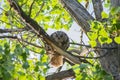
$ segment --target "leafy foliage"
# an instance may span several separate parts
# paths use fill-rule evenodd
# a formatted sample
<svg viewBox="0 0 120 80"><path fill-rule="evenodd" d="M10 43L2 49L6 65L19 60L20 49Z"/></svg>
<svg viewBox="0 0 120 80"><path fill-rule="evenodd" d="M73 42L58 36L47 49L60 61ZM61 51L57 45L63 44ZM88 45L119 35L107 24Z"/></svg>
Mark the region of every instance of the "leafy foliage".
<svg viewBox="0 0 120 80"><path fill-rule="evenodd" d="M94 47L97 46L96 42L97 40L101 43L99 44L103 44L107 43L108 44L112 42L112 40L109 36L109 35L106 31L103 24L99 22L95 21L91 23L91 30L92 31L88 32L88 37L90 38L90 42L89 42L93 48Z"/></svg>
<svg viewBox="0 0 120 80"><path fill-rule="evenodd" d="M1 65L0 70L0 77L1 77L5 80L21 79L27 80L34 79L38 79L45 78L42 76L45 76L46 72L49 68L49 67L44 66L47 65L47 56L45 54L41 55L43 57L39 59L42 59L40 60L36 58L31 59L32 56L30 56L29 51L27 48L23 48L20 44L15 44L15 45L11 43L11 46L10 43L6 41L6 42L4 41L0 41L3 42L4 47L3 48L1 44L0 47L0 67Z"/></svg>
<svg viewBox="0 0 120 80"><path fill-rule="evenodd" d="M119 10L120 12L119 8L120 10L119 6L118 8L112 8L110 13L112 14L109 15L103 11L102 14L103 21L104 21L106 22L101 22L95 21L91 22L91 28L90 32L87 33L90 40L89 42L93 48L94 47L97 46L96 41L99 41L101 45L104 44L109 44L114 41L118 44L120 44L119 42L120 36L119 38L120 34L120 25L119 27L120 23L119 18L120 17L119 12L120 14ZM109 18L108 19L109 16L113 16Z"/></svg>
<svg viewBox="0 0 120 80"><path fill-rule="evenodd" d="M14 41L6 39L2 39L0 40L2 44L0 44L0 78L2 78L5 80L21 79L26 80L45 80L46 73L49 68L48 63L48 57L45 53L44 49L37 48L33 46L28 45L28 43L26 44L25 42L32 42L38 44L43 45L42 41L36 37L36 35L28 31L29 32L25 32L25 31L20 33L18 32L13 33L25 40L23 41ZM35 20L46 30L49 28L58 29L59 29L63 28L67 30L71 27L72 23L73 22L71 17L69 15L62 7L57 0L17 0L17 1L20 5L20 6L26 13L28 15ZM26 25L18 15L12 8L11 9L7 0L5 0L2 3L1 7L0 5L0 22L1 28L11 29L20 29L26 27ZM32 56L36 54L34 53L38 53L38 55L34 57ZM4 35L13 35L10 33L11 34L7 34ZM22 43L20 44L18 44L18 42ZM36 57L40 56L39 57L39 58Z"/></svg>
<svg viewBox="0 0 120 80"><path fill-rule="evenodd" d="M48 66L49 62L49 59L45 52L42 40L28 29L28 31L24 31L5 33L0 35L11 36L17 36L21 38L19 39L14 39L16 40L8 39L0 39L0 78L3 78L3 80L12 80L16 79L21 80L45 80L46 73L47 73L50 67ZM20 5L20 6L24 11L27 15L39 23L46 31L50 28L59 30L63 28L67 30L70 28L73 22L72 18L70 16L63 8L60 4L58 0L16 0ZM112 13L109 15L105 12L103 10L102 15L102 19L106 19L108 20L104 22L100 22L96 21L91 22L91 30L87 34L90 40L89 42L93 48L94 47L97 46L97 42L98 40L101 45L104 44L109 44L113 41L114 41L119 44L120 44L120 27L119 14L120 8L112 8L110 12ZM0 28L3 29L9 29L13 30L18 29L22 29L26 28L26 24L16 12L10 7L8 2L6 1L8 0L4 0L0 6ZM99 67L99 63L96 62L93 66L83 63L80 65L76 65L72 66L73 69L76 74L76 80L112 80L112 77L103 70L102 70L100 65ZM83 1L87 4L91 1L85 0ZM107 7L111 4L107 3L109 4L105 4L106 8ZM77 1L81 2L84 0L79 0ZM39 46L35 47L37 43ZM112 15L110 19L109 16ZM109 3L109 0L105 0L108 1ZM93 63L92 61L89 62ZM70 68L67 66L66 66L66 67ZM32 43L30 44L31 41Z"/></svg>
<svg viewBox="0 0 120 80"><path fill-rule="evenodd" d="M82 65L77 65L73 66L73 69L76 74L76 80L112 80L112 77L103 70L101 69L100 65L96 64L94 64L94 67L90 65L86 64L80 64Z"/></svg>

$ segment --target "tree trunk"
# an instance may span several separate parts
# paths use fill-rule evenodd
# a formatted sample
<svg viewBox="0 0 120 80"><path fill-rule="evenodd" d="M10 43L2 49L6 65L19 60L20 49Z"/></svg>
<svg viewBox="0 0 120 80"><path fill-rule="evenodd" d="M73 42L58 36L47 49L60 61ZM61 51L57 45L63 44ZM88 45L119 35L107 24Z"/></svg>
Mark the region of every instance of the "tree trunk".
<svg viewBox="0 0 120 80"><path fill-rule="evenodd" d="M112 43L108 45L109 44L104 44L102 47L106 48L105 47L108 49L103 49L97 52L95 52L99 55L105 55L103 54L107 55L99 59L101 64L101 65L106 72L110 74L112 74L112 76L113 76L115 80L120 80L120 56L119 47L120 45L119 45L114 42L112 42Z"/></svg>
<svg viewBox="0 0 120 80"><path fill-rule="evenodd" d="M106 44L102 46L105 47L109 47L107 48L113 47L113 49L109 49L103 50L98 52L100 56L101 55L106 54L106 56L100 59L100 62L103 68L104 70L105 68L105 71L111 74L112 74L112 75L114 79L115 80L120 80L120 45L115 43L116 42L112 42L112 43L108 45ZM119 7L120 5L120 0L111 0L111 7Z"/></svg>
<svg viewBox="0 0 120 80"><path fill-rule="evenodd" d="M97 51L96 52L97 55L99 56L106 55L98 60L100 61L102 67L103 67L104 70L113 76L114 80L120 80L120 45L116 44L114 41L110 44L104 44L102 47L107 49L101 49ZM78 23L85 33L87 33L89 31L90 27L89 23L87 22L90 20L94 20L94 19L85 9L77 0L60 0L61 2L64 6L64 7L70 14L73 18ZM95 14L96 20L100 21L102 20L101 13L103 9L102 10L101 0L92 0ZM110 3L111 1L111 6L114 7L118 7L120 4L120 0L111 0Z"/></svg>

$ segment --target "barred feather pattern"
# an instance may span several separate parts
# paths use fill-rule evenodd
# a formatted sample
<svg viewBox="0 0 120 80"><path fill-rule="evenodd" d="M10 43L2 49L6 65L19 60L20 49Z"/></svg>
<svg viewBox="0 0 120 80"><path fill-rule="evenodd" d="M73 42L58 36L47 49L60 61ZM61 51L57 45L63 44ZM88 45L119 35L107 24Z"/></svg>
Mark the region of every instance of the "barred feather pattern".
<svg viewBox="0 0 120 80"><path fill-rule="evenodd" d="M69 38L65 32L61 31L57 31L53 33L50 35L50 36L52 40L56 42L57 45L64 50L67 50L69 46ZM50 47L49 45L46 46L47 50L46 48L47 52L47 53L50 58L50 64L54 67L59 67L63 65L63 56L56 52L51 48Z"/></svg>

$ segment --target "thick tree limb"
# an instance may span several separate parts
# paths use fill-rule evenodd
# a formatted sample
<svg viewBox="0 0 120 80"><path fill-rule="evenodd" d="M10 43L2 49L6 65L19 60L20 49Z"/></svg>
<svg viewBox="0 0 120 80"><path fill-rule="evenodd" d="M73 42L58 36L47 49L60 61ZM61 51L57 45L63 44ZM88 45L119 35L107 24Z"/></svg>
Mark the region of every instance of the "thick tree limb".
<svg viewBox="0 0 120 80"><path fill-rule="evenodd" d="M14 8L14 9L21 17L26 24L36 33L39 37L43 39L44 43L46 43L52 46L54 50L55 48L56 52L57 52L62 55L64 56L71 61L77 64L80 64L81 63L80 59L76 57L71 55L65 51L64 51L60 48L57 46L56 45L54 42L55 41L52 41L48 34L44 31L42 27L38 25L38 23L25 14L25 13L17 3L13 0L8 0L8 2L9 2L11 7Z"/></svg>
<svg viewBox="0 0 120 80"><path fill-rule="evenodd" d="M90 28L89 21L94 20L94 19L82 5L76 0L60 0L60 1L64 7L76 21L81 27L86 34L87 30L88 32Z"/></svg>
<svg viewBox="0 0 120 80"><path fill-rule="evenodd" d="M94 11L96 19L96 20L101 21L102 18L101 13L103 10L102 1L100 0L92 0Z"/></svg>
<svg viewBox="0 0 120 80"><path fill-rule="evenodd" d="M71 69L68 70L59 72L60 73L56 73L52 75L48 75L46 78L46 80L61 80L67 78L74 78L75 76L75 74L73 70Z"/></svg>

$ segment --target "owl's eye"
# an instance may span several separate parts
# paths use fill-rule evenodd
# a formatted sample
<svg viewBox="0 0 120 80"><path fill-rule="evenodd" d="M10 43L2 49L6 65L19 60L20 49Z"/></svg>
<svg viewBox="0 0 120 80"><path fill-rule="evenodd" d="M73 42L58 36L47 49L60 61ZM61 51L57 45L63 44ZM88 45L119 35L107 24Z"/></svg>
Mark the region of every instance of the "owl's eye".
<svg viewBox="0 0 120 80"><path fill-rule="evenodd" d="M63 37L63 35L60 35L60 37Z"/></svg>

